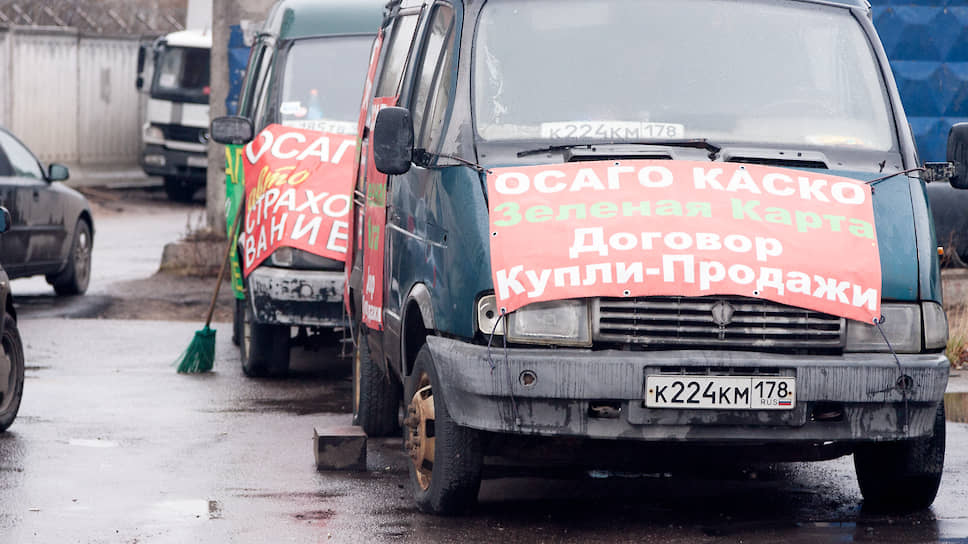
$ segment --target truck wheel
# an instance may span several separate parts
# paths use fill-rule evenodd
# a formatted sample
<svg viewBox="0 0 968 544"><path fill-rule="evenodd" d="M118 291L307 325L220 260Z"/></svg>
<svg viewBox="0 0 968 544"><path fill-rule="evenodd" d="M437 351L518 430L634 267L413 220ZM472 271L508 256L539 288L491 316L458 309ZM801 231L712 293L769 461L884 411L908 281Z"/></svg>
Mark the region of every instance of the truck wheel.
<svg viewBox="0 0 968 544"><path fill-rule="evenodd" d="M483 461L480 431L457 425L450 417L446 401L439 387L439 380L429 348L425 345L418 354L412 375L408 378L406 394L409 401L405 423L405 449L412 461L409 469L411 485L418 508L423 512L440 515L449 515L464 512L476 502L480 486Z"/></svg>
<svg viewBox="0 0 968 544"><path fill-rule="evenodd" d="M56 293L62 296L83 294L87 289L89 284L91 267L92 243L91 229L86 220L79 219L76 224L70 252L64 269L59 273L48 278L48 282L53 286Z"/></svg>
<svg viewBox="0 0 968 544"><path fill-rule="evenodd" d="M244 334L242 333L243 326L245 307L246 306L244 300L236 298L234 307L233 316L232 343L238 347L240 344L240 340Z"/></svg>
<svg viewBox="0 0 968 544"><path fill-rule="evenodd" d="M242 336L239 344L242 367L244 374L249 377L284 376L288 373L290 358L289 342L290 338L290 328L286 326L255 323L252 306L244 302L245 309L243 313Z"/></svg>
<svg viewBox="0 0 968 544"><path fill-rule="evenodd" d="M172 201L185 203L192 202L196 189L195 185L187 178L175 176L166 176L164 179L164 189L168 198Z"/></svg>
<svg viewBox="0 0 968 544"><path fill-rule="evenodd" d="M399 431L399 413L401 398L401 391L397 383L385 370L384 366L373 362L364 336L358 337L353 364L353 412L355 424L360 425L369 437L378 437L394 435Z"/></svg>
<svg viewBox="0 0 968 544"><path fill-rule="evenodd" d="M0 432L4 431L13 423L19 409L23 392L25 372L25 366L22 341L15 320L8 314L3 315L3 332L0 341L2 345L2 353L0 353Z"/></svg>
<svg viewBox="0 0 968 544"><path fill-rule="evenodd" d="M942 475L945 450L945 415L943 402L937 409L934 425L934 431L931 437L907 441L862 445L855 450L854 460L859 486L866 505L880 510L891 511L913 511L927 508L935 499Z"/></svg>

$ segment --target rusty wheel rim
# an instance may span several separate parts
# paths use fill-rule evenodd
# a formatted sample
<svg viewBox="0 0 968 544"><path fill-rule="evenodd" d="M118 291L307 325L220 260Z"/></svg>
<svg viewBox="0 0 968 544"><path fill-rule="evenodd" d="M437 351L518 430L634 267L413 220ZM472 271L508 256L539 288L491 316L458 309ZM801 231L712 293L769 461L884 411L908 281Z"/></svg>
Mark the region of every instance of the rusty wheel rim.
<svg viewBox="0 0 968 544"><path fill-rule="evenodd" d="M430 383L430 379L426 372L422 372L418 381L417 390L410 401L405 422L407 429L407 438L405 446L413 464L417 482L425 492L430 487L434 462L435 448L435 415L433 391Z"/></svg>

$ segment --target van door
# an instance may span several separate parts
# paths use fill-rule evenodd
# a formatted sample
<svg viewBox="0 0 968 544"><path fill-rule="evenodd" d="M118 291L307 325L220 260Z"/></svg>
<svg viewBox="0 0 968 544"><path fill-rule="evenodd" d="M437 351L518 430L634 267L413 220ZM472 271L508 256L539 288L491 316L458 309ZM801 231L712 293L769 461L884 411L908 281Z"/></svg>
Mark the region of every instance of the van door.
<svg viewBox="0 0 968 544"><path fill-rule="evenodd" d="M392 363L401 364L401 319L405 298L414 284L428 277L435 277L432 259L432 246L442 244L442 236L431 220L435 215L435 189L439 181L440 171L415 164L408 173L393 179L389 185L387 226L388 264L386 274L393 280L386 283L384 348ZM405 81L412 82L411 92L405 94L404 99L413 119L415 149L436 152L440 146L440 131L449 101L452 80L455 37L455 20L453 8L446 4L437 4L433 8L417 54ZM439 92L440 88L447 90L442 97Z"/></svg>
<svg viewBox="0 0 968 544"><path fill-rule="evenodd" d="M402 77L405 72L421 10L407 10L392 21L388 30L389 39L384 47L385 51L374 95L367 112L367 130L362 134L360 167L361 175L365 176L363 201L356 204L365 208L363 225L355 231L362 243L361 279L357 285L361 295L360 322L370 330L369 343L373 360L383 360L382 332L385 316L383 311L384 295L386 200L387 176L376 171L373 165L372 149L369 145L368 133L372 130L376 115L382 107L397 105Z"/></svg>

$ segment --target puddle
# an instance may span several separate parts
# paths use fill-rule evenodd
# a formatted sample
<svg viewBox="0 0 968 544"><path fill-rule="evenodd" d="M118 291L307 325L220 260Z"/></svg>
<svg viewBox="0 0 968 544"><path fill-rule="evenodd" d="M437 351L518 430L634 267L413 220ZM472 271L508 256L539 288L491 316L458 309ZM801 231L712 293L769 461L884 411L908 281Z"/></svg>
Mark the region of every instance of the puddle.
<svg viewBox="0 0 968 544"><path fill-rule="evenodd" d="M961 423L968 423L968 393L949 393L945 394L944 400L946 417L947 421Z"/></svg>
<svg viewBox="0 0 968 544"><path fill-rule="evenodd" d="M163 519L189 520L218 519L222 519L222 510L221 505L218 501L199 499L188 499L184 500L172 500L160 502L153 505L152 511L156 518Z"/></svg>

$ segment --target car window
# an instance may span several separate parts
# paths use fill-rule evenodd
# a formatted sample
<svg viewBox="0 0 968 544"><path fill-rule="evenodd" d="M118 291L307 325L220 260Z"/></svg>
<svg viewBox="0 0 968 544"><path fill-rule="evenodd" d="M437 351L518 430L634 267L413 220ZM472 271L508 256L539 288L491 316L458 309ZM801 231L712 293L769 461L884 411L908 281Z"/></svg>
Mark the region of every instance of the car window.
<svg viewBox="0 0 968 544"><path fill-rule="evenodd" d="M8 161L15 176L39 179L44 179L40 166L31 152L10 135L4 132L0 131L0 146L6 155Z"/></svg>
<svg viewBox="0 0 968 544"><path fill-rule="evenodd" d="M435 86L443 49L452 33L453 25L453 11L449 6L441 5L435 8L426 38L417 80L410 109L417 136L418 147L424 147L424 129L423 125L430 95Z"/></svg>
<svg viewBox="0 0 968 544"><path fill-rule="evenodd" d="M268 63L269 54L267 54L269 49L265 43L260 41L251 51L247 69L239 104L238 115L251 118L255 98L256 87L261 81Z"/></svg>
<svg viewBox="0 0 968 544"><path fill-rule="evenodd" d="M443 127L453 96L452 79L454 67L454 44L456 39L457 29L452 23L444 43L442 53L436 67L434 79L426 95L433 98L426 106L425 112L422 116L422 125L419 130L418 146L432 152L436 152L440 146ZM422 92L418 91L418 99Z"/></svg>
<svg viewBox="0 0 968 544"><path fill-rule="evenodd" d="M13 175L13 171L5 154L1 148L0 151L0 177L7 177Z"/></svg>
<svg viewBox="0 0 968 544"><path fill-rule="evenodd" d="M376 97L396 96L399 88L401 77L406 67L406 60L410 51L414 33L418 20L417 14L403 16L396 20L393 27L382 71L375 95Z"/></svg>

